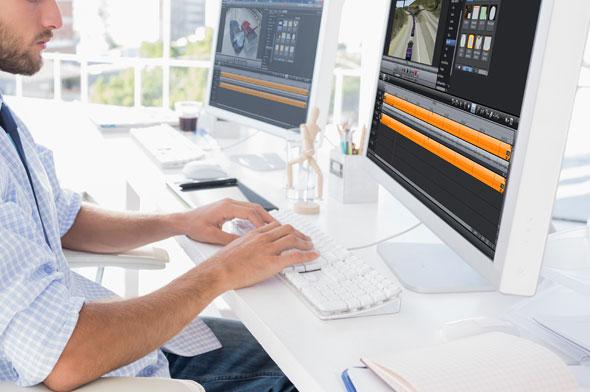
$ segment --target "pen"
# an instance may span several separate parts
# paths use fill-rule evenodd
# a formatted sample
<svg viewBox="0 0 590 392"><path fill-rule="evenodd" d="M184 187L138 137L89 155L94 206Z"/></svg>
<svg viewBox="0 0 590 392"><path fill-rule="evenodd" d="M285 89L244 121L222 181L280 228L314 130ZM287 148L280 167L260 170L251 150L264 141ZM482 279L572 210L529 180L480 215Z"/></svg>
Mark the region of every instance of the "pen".
<svg viewBox="0 0 590 392"><path fill-rule="evenodd" d="M359 155L362 155L363 153L363 149L365 141L365 139L367 135L367 127L365 126L363 126L359 142Z"/></svg>
<svg viewBox="0 0 590 392"><path fill-rule="evenodd" d="M179 185L183 191L190 190L208 189L215 188L229 187L237 185L238 181L236 178L223 178L219 179L207 180L184 183Z"/></svg>
<svg viewBox="0 0 590 392"><path fill-rule="evenodd" d="M341 141L341 149L343 154L346 155L347 151L347 143L345 141Z"/></svg>
<svg viewBox="0 0 590 392"><path fill-rule="evenodd" d="M355 146L354 140L354 136L356 132L355 130L351 130L349 134L349 144L348 155L353 155L356 147Z"/></svg>
<svg viewBox="0 0 590 392"><path fill-rule="evenodd" d="M348 123L343 122L337 126L338 131L340 136L340 146L341 150L344 155L347 155L348 149L348 143L347 145L348 139L349 126Z"/></svg>

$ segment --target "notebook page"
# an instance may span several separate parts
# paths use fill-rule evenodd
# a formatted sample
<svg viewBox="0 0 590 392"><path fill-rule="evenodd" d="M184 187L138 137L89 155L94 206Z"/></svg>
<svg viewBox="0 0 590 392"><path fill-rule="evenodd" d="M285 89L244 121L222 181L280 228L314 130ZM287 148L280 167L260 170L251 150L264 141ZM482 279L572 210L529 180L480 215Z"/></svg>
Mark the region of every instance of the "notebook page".
<svg viewBox="0 0 590 392"><path fill-rule="evenodd" d="M366 359L360 359L367 367L371 371L377 376L385 382L393 391L398 392L417 392L412 385L411 385L398 374L388 368L384 367L379 364Z"/></svg>
<svg viewBox="0 0 590 392"><path fill-rule="evenodd" d="M540 392L569 392L576 389L576 381L560 358L547 349L530 341L510 335L495 332L462 339L437 346L409 351L393 355L388 358L374 358L375 362L389 369L391 377L399 376L398 381L405 380L416 390L422 392L495 392L499 391Z"/></svg>

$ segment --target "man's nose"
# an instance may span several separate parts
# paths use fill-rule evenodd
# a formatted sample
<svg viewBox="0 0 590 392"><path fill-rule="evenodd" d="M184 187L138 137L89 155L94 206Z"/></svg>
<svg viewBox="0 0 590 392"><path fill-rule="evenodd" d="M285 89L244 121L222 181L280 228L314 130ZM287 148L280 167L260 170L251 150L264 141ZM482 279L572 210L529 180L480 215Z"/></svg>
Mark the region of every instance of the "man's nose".
<svg viewBox="0 0 590 392"><path fill-rule="evenodd" d="M44 0L43 4L41 16L42 20L41 20L43 27L49 30L56 30L61 28L63 24L62 19L61 12L55 0Z"/></svg>

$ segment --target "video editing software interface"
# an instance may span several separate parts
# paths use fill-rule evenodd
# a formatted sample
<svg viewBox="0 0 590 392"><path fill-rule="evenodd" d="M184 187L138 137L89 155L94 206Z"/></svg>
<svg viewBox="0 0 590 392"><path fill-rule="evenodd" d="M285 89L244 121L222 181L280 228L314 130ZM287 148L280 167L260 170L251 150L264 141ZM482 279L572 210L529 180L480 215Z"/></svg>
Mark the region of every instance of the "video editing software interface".
<svg viewBox="0 0 590 392"><path fill-rule="evenodd" d="M210 105L287 129L295 128L306 121L324 0L223 0L222 5L210 100Z"/></svg>
<svg viewBox="0 0 590 392"><path fill-rule="evenodd" d="M408 0L392 2L369 141L368 157L440 217L493 260L495 253L506 189L509 183L512 154L518 136L519 120L541 4L541 0Z"/></svg>

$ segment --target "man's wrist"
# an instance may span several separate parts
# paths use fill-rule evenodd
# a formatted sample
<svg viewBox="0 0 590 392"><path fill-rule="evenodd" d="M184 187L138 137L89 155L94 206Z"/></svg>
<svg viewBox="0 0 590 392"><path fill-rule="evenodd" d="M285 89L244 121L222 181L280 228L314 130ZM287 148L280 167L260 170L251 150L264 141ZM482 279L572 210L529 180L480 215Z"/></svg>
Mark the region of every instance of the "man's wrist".
<svg viewBox="0 0 590 392"><path fill-rule="evenodd" d="M214 257L207 260L195 267L191 272L199 282L199 284L205 284L210 291L210 295L212 296L211 301L228 290L229 291L227 275L221 264Z"/></svg>
<svg viewBox="0 0 590 392"><path fill-rule="evenodd" d="M187 213L183 212L161 215L160 218L161 223L165 227L169 237L173 236L184 235L189 231L187 219L186 220Z"/></svg>

